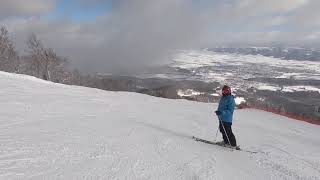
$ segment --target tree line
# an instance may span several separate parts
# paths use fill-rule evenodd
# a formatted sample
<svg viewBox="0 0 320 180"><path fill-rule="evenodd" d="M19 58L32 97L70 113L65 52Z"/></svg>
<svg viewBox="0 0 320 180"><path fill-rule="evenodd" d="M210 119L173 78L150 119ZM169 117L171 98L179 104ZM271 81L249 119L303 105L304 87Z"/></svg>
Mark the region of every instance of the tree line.
<svg viewBox="0 0 320 180"><path fill-rule="evenodd" d="M0 26L0 71L30 75L35 77L54 82L59 83L89 86L89 81L90 77L81 75L77 69L70 67L70 62L68 58L59 55L51 48L46 47L43 43L34 33L30 35L27 39L26 44L26 54L20 56L18 52L15 48L12 40L9 35L8 29L4 26Z"/></svg>

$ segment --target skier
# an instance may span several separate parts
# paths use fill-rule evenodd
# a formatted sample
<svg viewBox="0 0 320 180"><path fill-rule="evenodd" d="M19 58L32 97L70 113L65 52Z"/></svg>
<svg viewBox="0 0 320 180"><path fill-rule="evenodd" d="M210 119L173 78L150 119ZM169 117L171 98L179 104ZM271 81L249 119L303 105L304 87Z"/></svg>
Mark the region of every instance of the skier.
<svg viewBox="0 0 320 180"><path fill-rule="evenodd" d="M219 129L222 134L223 140L222 144L227 145L231 145L232 147L239 148L237 145L235 136L234 135L231 128L232 124L233 114L235 106L235 102L234 97L231 93L231 89L229 86L225 85L224 86L222 90L222 96L220 100L218 108L215 112L218 117L219 121Z"/></svg>

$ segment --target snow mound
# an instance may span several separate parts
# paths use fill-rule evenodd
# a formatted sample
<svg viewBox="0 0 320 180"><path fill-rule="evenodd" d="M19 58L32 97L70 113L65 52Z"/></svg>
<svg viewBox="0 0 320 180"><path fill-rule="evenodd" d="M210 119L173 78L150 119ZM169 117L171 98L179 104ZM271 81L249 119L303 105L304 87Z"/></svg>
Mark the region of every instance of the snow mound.
<svg viewBox="0 0 320 180"><path fill-rule="evenodd" d="M233 151L216 146L192 141L191 135L210 140L215 140L218 121L212 112L217 108L216 104L197 103L184 100L173 100L158 98L140 94L121 92L109 92L96 89L47 83L29 76L0 73L0 179L226 179L230 180L235 179L306 179L315 180L320 178L320 133L319 126L293 120L265 112L254 110L236 110L233 127L238 143L244 149L259 152L255 154L239 151ZM219 134L217 140L221 139Z"/></svg>
<svg viewBox="0 0 320 180"><path fill-rule="evenodd" d="M236 97L235 100L236 105L239 105L246 102L245 98L243 97Z"/></svg>

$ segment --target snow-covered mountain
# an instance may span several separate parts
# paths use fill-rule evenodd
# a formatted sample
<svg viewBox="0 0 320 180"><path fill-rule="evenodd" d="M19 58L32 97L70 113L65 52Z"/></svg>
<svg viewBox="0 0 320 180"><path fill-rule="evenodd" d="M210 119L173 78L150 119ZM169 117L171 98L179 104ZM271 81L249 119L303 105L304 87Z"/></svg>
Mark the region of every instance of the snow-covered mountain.
<svg viewBox="0 0 320 180"><path fill-rule="evenodd" d="M233 127L238 143L244 149L259 152L255 154L239 151L233 151L217 146L205 144L193 141L190 137L195 136L211 140L215 140L218 121L212 112L217 108L216 104L201 103L182 100L177 100L158 98L145 95L125 92L112 92L95 89L51 83L28 76L0 72L0 179L207 179L292 179L318 180L320 175L320 131L318 126L257 110L236 110ZM219 134L217 140L221 139Z"/></svg>
<svg viewBox="0 0 320 180"><path fill-rule="evenodd" d="M249 54L254 55L261 55L271 57L279 58L289 60L301 60L306 61L304 60L313 61L320 61L320 49L318 48L293 47L282 47L278 46L264 47L260 47L252 46L250 47L221 47L209 48L210 51L229 53L237 53L247 55Z"/></svg>

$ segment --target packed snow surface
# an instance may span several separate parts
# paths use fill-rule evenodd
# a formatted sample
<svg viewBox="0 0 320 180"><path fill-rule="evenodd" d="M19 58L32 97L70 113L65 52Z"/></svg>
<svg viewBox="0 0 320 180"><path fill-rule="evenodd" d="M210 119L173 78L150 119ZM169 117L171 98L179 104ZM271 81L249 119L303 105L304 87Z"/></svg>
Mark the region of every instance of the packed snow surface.
<svg viewBox="0 0 320 180"><path fill-rule="evenodd" d="M216 179L221 180L244 179L248 180L279 179L294 179L318 180L320 176L320 127L315 125L293 120L265 112L254 110L236 110L233 127L238 143L243 149L259 152L255 154L242 151L235 151L217 146L193 141L190 136L195 136L209 140L215 140L218 121L213 112L217 108L217 104L199 103L183 100L173 100L158 98L140 94L121 92L109 92L96 89L63 85L51 83L27 76L4 73L0 73L0 179L155 179ZM221 140L220 134L216 140Z"/></svg>

